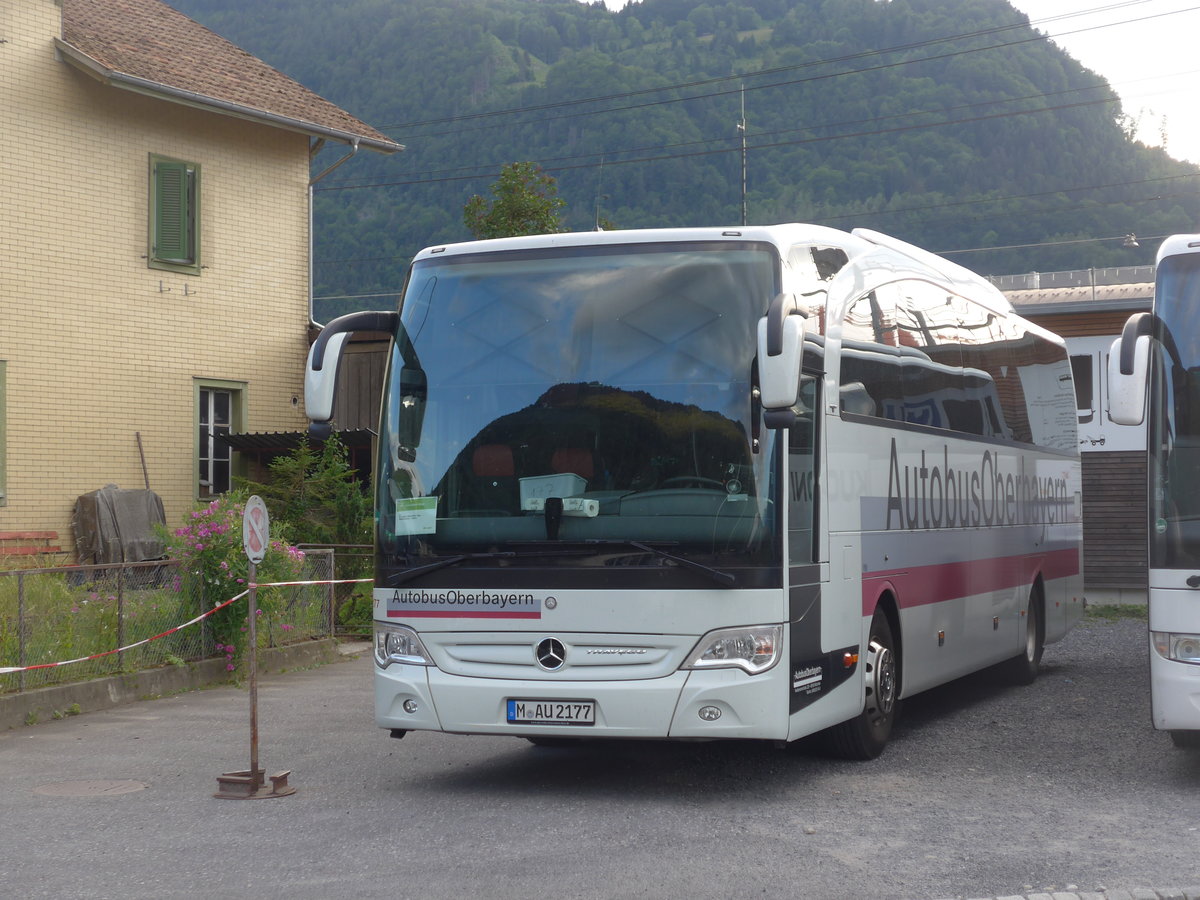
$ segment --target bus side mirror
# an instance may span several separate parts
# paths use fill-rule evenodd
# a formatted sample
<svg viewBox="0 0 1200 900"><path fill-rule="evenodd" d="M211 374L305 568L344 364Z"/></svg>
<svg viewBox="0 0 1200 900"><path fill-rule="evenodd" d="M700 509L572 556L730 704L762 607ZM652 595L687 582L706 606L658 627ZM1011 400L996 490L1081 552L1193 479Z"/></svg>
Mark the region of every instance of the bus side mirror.
<svg viewBox="0 0 1200 900"><path fill-rule="evenodd" d="M332 336L326 341L321 354L321 363L319 367L314 365L314 357L317 353L316 343L310 349L306 367L304 389L304 402L306 414L313 423L323 425L329 423L332 418L332 411L337 375L343 345L349 333L341 333Z"/></svg>
<svg viewBox="0 0 1200 900"><path fill-rule="evenodd" d="M794 295L780 293L773 301L766 316L759 320L757 340L760 391L765 425L774 429L790 427L794 420L799 388L806 310L797 303Z"/></svg>
<svg viewBox="0 0 1200 900"><path fill-rule="evenodd" d="M398 458L410 462L415 460L415 449L419 446L428 391L426 375L422 369L405 366L401 369L398 392L401 409L397 418L397 444L396 453Z"/></svg>
<svg viewBox="0 0 1200 900"><path fill-rule="evenodd" d="M1111 421L1120 425L1141 425L1145 417L1145 403L1147 394L1151 337L1149 332L1152 319L1149 313L1139 313L1131 317L1127 322L1120 337L1113 342L1108 358L1107 373L1109 401L1108 415Z"/></svg>
<svg viewBox="0 0 1200 900"><path fill-rule="evenodd" d="M395 312L363 311L338 317L324 327L309 351L305 375L305 411L311 422L309 433L320 439L328 436L333 415L333 405L339 364L344 344L350 333L357 331L374 331L394 334L399 322L399 314Z"/></svg>

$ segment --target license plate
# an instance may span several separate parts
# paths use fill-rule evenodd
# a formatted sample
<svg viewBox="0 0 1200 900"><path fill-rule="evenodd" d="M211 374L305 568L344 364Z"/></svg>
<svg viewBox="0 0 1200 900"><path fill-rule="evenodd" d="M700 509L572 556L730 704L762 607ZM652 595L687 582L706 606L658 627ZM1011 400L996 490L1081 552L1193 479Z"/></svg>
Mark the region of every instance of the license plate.
<svg viewBox="0 0 1200 900"><path fill-rule="evenodd" d="M595 724L595 701L585 700L508 699L507 704L507 722L511 724L546 724L590 726Z"/></svg>

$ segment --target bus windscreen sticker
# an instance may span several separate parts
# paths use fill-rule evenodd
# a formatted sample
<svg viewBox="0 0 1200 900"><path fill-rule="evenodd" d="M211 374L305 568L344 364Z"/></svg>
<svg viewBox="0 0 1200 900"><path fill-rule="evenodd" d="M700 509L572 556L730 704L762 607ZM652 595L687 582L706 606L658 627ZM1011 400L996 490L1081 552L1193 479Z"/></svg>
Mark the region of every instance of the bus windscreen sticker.
<svg viewBox="0 0 1200 900"><path fill-rule="evenodd" d="M436 532L436 517L437 497L421 497L420 498L400 499L395 500L395 534L400 535L431 534Z"/></svg>

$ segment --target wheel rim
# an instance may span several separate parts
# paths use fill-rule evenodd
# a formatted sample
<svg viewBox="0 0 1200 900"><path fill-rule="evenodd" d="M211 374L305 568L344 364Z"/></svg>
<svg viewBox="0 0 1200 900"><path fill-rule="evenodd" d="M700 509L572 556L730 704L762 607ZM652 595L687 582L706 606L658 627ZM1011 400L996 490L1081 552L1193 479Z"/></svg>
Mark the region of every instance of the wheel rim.
<svg viewBox="0 0 1200 900"><path fill-rule="evenodd" d="M1038 615L1036 606L1031 602L1026 617L1027 621L1025 651L1026 660L1032 664L1038 660Z"/></svg>
<svg viewBox="0 0 1200 900"><path fill-rule="evenodd" d="M896 673L895 658L890 648L875 640L869 643L867 665L870 676L868 686L867 707L868 714L873 722L887 719L891 714L895 704L896 684Z"/></svg>

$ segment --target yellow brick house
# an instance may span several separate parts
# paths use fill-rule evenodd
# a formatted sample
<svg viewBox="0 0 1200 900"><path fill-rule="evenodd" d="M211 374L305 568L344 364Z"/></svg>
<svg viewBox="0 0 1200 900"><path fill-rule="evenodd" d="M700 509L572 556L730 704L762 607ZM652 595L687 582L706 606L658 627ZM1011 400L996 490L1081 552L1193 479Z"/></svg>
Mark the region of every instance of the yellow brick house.
<svg viewBox="0 0 1200 900"><path fill-rule="evenodd" d="M343 144L346 154L363 149L391 154L402 146L158 0L0 0L0 276L0 533L55 531L67 547L75 498L112 482L126 489L148 486L163 499L168 522L178 521L197 499L225 490L237 460L217 437L224 431L298 431L306 426L302 402L303 365L308 345L311 157L322 145Z"/></svg>

